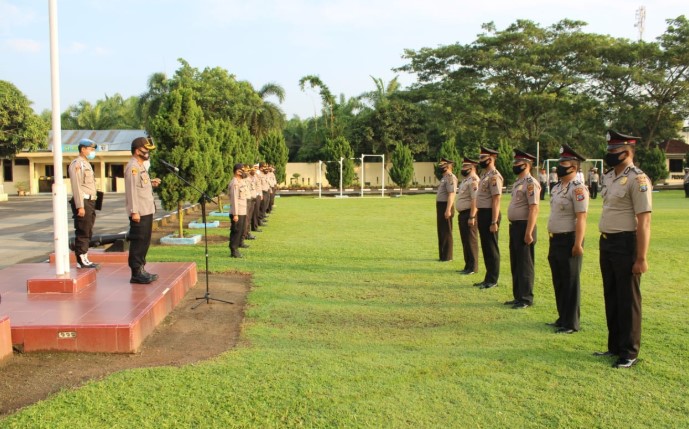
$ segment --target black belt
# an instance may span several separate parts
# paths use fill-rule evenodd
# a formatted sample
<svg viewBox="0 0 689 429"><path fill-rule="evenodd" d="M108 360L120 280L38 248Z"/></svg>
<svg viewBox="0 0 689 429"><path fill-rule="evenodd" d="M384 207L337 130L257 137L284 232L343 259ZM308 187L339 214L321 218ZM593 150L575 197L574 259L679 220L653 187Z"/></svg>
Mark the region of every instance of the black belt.
<svg viewBox="0 0 689 429"><path fill-rule="evenodd" d="M636 231L623 231L625 232L611 233L601 233L601 238L606 239L620 239L625 237L636 236Z"/></svg>
<svg viewBox="0 0 689 429"><path fill-rule="evenodd" d="M552 238L568 237L571 236L575 235L575 232L571 231L570 232L556 233L549 233L549 237Z"/></svg>

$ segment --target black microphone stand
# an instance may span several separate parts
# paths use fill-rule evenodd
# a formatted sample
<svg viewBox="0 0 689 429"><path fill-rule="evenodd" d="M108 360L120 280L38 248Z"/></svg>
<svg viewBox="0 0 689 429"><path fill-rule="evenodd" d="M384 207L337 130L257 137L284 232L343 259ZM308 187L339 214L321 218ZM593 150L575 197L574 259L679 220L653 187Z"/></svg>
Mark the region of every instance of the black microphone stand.
<svg viewBox="0 0 689 429"><path fill-rule="evenodd" d="M170 172L187 185L198 192L201 196L199 200L202 210L202 220L204 224L205 259L205 281L206 287L204 297L197 297L196 300L205 300L208 305L211 300L230 304L234 304L234 302L211 297L209 289L209 263L208 240L207 230L206 209L206 202L213 202L214 200L205 193L193 185L178 173L178 169L172 165L166 162L161 160L163 164L167 167ZM191 307L192 310L197 308L204 301L201 301Z"/></svg>

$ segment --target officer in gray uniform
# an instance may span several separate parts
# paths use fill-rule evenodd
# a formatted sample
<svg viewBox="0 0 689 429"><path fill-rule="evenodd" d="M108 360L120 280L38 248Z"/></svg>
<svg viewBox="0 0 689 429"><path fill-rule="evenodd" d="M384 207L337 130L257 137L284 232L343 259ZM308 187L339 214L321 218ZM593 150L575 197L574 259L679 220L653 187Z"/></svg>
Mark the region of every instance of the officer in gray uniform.
<svg viewBox="0 0 689 429"><path fill-rule="evenodd" d="M453 243L452 228L454 211L453 208L458 182L457 178L453 173L454 161L443 158L439 163L439 167L443 172L443 176L437 190L436 201L436 216L439 256L439 261L444 262L453 261Z"/></svg>
<svg viewBox="0 0 689 429"><path fill-rule="evenodd" d="M230 217L231 221L230 240L229 246L231 251L230 256L234 258L240 258L244 257L238 251L242 244L242 237L245 224L245 219L247 212L247 200L249 191L243 182L245 175L243 168L243 164L239 163L234 165L233 172L234 176L228 186L228 194L230 199L231 209L231 213Z"/></svg>
<svg viewBox="0 0 689 429"><path fill-rule="evenodd" d="M461 169L461 175L463 179L459 185L456 201L456 209L459 214L458 219L460 235L462 243L464 260L465 264L464 269L458 272L463 275L475 274L478 270L478 229L476 219L478 210L476 202L479 180L476 170L478 162L465 157Z"/></svg>
<svg viewBox="0 0 689 429"><path fill-rule="evenodd" d="M252 240L257 238L251 234L251 220L253 216L253 212L255 208L255 185L253 180L250 174L251 168L248 164L244 164L243 167L244 177L244 181L248 191L247 200L247 213L245 217L245 223L244 228L243 239Z"/></svg>
<svg viewBox="0 0 689 429"><path fill-rule="evenodd" d="M94 159L96 154L96 143L89 139L81 139L78 144L79 156L70 163L68 170L72 191L72 197L69 202L72 210L75 232L75 244L74 249L78 268L99 268L99 265L91 262L88 257L88 251L96 216L95 207L96 197L96 187L94 171L89 161Z"/></svg>
<svg viewBox="0 0 689 429"><path fill-rule="evenodd" d="M498 154L496 150L481 147L479 158L479 165L483 170L479 183L479 187L477 195L477 218L479 234L484 261L486 268L486 274L483 281L473 285L482 289L487 289L497 286L500 268L500 254L498 244L498 231L501 218L500 205L503 183L503 178L495 166Z"/></svg>
<svg viewBox="0 0 689 429"><path fill-rule="evenodd" d="M268 222L267 220L268 216L267 210L270 202L270 186L268 176L268 165L264 162L260 162L259 167L260 171L259 180L260 185L262 194L259 217L261 226L265 226Z"/></svg>
<svg viewBox="0 0 689 429"><path fill-rule="evenodd" d="M593 167L589 175L589 181L590 199L596 199L597 197L600 177L598 173L597 168Z"/></svg>
<svg viewBox="0 0 689 429"><path fill-rule="evenodd" d="M605 174L601 191L603 202L602 214L599 222L600 238L600 265L603 281L608 337L607 351L597 352L597 356L618 356L613 366L617 368L628 368L636 363L640 347L642 309L641 308L640 280L642 274L648 270L647 255L650 239L652 203L652 185L648 177L633 164L636 143L641 138L622 134L609 129L607 136L608 145L605 160L606 164L613 168Z"/></svg>
<svg viewBox="0 0 689 429"><path fill-rule="evenodd" d="M576 172L585 159L566 144L561 147L557 170L560 181L553 187L550 202L551 211L548 222L549 239L549 248L548 259L552 275L558 319L549 325L555 327L555 333L570 334L580 330L580 278L583 256L583 248L589 199L589 195L585 185L575 179Z"/></svg>
<svg viewBox="0 0 689 429"><path fill-rule="evenodd" d="M132 141L131 148L132 157L125 168L125 195L126 209L130 222L129 238L130 244L128 263L131 270L131 276L130 283L148 284L158 279L158 275L149 273L145 269L146 257L151 241L153 215L156 210L153 193L153 187L159 186L161 182L160 178L151 179L145 163L150 159L150 152L156 148L151 139L142 137L138 137Z"/></svg>
<svg viewBox="0 0 689 429"><path fill-rule="evenodd" d="M684 170L685 175L684 178L683 183L685 194L685 198L689 198L689 167L684 168Z"/></svg>
<svg viewBox="0 0 689 429"><path fill-rule="evenodd" d="M513 173L518 176L513 185L510 203L508 209L510 262L511 266L513 299L504 303L507 305L511 305L513 309L525 309L533 304L534 262L535 245L537 240L537 231L536 224L539 211L540 191L540 184L531 174L531 168L536 161L536 157L523 151L514 149Z"/></svg>

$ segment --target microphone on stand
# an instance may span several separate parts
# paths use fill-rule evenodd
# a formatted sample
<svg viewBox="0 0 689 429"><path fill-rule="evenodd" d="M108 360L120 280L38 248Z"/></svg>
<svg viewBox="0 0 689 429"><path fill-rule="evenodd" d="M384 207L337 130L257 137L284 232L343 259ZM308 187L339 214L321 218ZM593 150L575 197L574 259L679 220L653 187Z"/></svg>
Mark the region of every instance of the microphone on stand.
<svg viewBox="0 0 689 429"><path fill-rule="evenodd" d="M176 171L174 172L179 172L179 168L164 160L159 158L158 161L159 161L164 165L170 169Z"/></svg>

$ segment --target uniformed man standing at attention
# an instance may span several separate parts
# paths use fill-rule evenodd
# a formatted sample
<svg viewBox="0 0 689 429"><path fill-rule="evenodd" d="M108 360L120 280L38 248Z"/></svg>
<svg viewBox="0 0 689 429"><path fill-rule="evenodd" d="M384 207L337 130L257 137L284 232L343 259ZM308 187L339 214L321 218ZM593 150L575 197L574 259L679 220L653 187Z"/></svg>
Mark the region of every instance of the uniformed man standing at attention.
<svg viewBox="0 0 689 429"><path fill-rule="evenodd" d="M257 238L251 234L251 220L253 216L253 211L255 207L255 185L253 180L250 175L251 167L247 164L243 164L243 170L245 178L243 179L247 188L248 192L247 199L247 214L245 217L245 223L243 235L243 239L252 240Z"/></svg>
<svg viewBox="0 0 689 429"><path fill-rule="evenodd" d="M69 202L72 210L75 230L75 236L74 249L78 268L99 268L99 265L91 262L88 257L88 251L96 216L95 208L96 198L96 187L94 171L89 161L94 159L96 154L96 143L89 139L81 139L78 144L79 156L70 163L68 170L72 191L72 197Z"/></svg>
<svg viewBox="0 0 689 429"><path fill-rule="evenodd" d="M556 167L552 167L549 176L549 191L553 192L552 191L553 187L557 184L559 179L558 178L556 171Z"/></svg>
<svg viewBox="0 0 689 429"><path fill-rule="evenodd" d="M593 167L589 175L589 187L590 195L591 199L596 199L597 197L599 185L600 178L598 173L597 168Z"/></svg>
<svg viewBox="0 0 689 429"><path fill-rule="evenodd" d="M513 299L504 303L507 305L511 305L513 309L525 309L533 304L534 262L534 254L537 237L537 231L536 224L539 211L540 191L540 185L531 174L531 169L537 157L515 148L514 153L513 172L517 177L513 185L510 203L508 209L510 262L511 266Z"/></svg>
<svg viewBox="0 0 689 429"><path fill-rule="evenodd" d="M632 163L638 137L625 135L609 130L607 136L608 145L605 160L606 164L613 168L605 174L601 191L603 206L599 226L601 234L600 241L600 266L602 274L608 334L607 351L594 353L599 356L617 356L613 368L629 368L637 362L640 346L642 313L641 308L640 278L648 269L647 255L650 239L652 203L652 185L648 177Z"/></svg>
<svg viewBox="0 0 689 429"><path fill-rule="evenodd" d="M584 241L589 197L587 190L583 183L575 180L576 171L585 159L566 144L560 150L560 157L558 161L557 172L560 182L553 188L550 203L551 210L548 222L548 229L550 237L548 259L552 275L558 319L548 325L555 327L555 332L561 334L570 334L580 330L580 275L582 266Z"/></svg>
<svg viewBox="0 0 689 429"><path fill-rule="evenodd" d="M156 280L159 276L145 271L146 257L151 241L153 215L156 211L153 193L153 187L157 187L161 182L160 178L151 179L145 164L150 158L150 151L155 149L153 142L147 138L139 137L132 141L131 148L132 157L125 168L125 196L126 208L130 222L129 238L130 244L128 263L131 270L131 276L130 283L147 284Z"/></svg>
<svg viewBox="0 0 689 429"><path fill-rule="evenodd" d="M539 171L538 179L539 177L539 183L541 187L540 200L544 200L545 198L546 190L548 186L548 176L546 172L545 168L541 168Z"/></svg>
<svg viewBox="0 0 689 429"><path fill-rule="evenodd" d="M454 161L443 158L439 163L439 167L443 173L437 192L436 201L436 212L439 258L441 262L453 261L453 239L452 230L454 211L454 202L457 191L458 179L453 173Z"/></svg>
<svg viewBox="0 0 689 429"><path fill-rule="evenodd" d="M227 193L230 199L231 209L230 220L231 218L230 240L229 244L230 250L230 256L234 258L243 258L238 249L242 246L242 241L243 231L246 221L245 221L247 206L248 189L243 182L244 174L243 169L243 164L239 163L234 165L233 172L233 178L229 184Z"/></svg>
<svg viewBox="0 0 689 429"><path fill-rule="evenodd" d="M462 243L464 260L464 269L458 272L463 275L475 274L478 270L478 229L476 219L478 209L476 203L479 179L476 170L478 162L465 157L461 169L461 175L463 179L459 186L456 201L456 209L459 214L458 219L460 235Z"/></svg>
<svg viewBox="0 0 689 429"><path fill-rule="evenodd" d="M251 169L249 173L249 177L251 185L250 189L254 202L254 206L251 218L251 232L263 232L260 228L260 209L262 202L262 193L258 170L259 165L255 164Z"/></svg>
<svg viewBox="0 0 689 429"><path fill-rule="evenodd" d="M683 182L684 182L684 184L685 198L689 198L689 167L685 167L684 170L685 174Z"/></svg>
<svg viewBox="0 0 689 429"><path fill-rule="evenodd" d="M484 280L473 285L483 289L487 289L497 286L500 268L500 256L498 242L499 225L501 220L500 203L502 192L503 178L496 168L495 163L498 155L498 151L482 147L479 157L479 165L483 170L479 183L477 198L477 218L479 234L486 272Z"/></svg>

